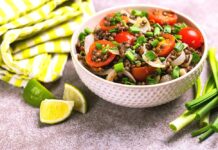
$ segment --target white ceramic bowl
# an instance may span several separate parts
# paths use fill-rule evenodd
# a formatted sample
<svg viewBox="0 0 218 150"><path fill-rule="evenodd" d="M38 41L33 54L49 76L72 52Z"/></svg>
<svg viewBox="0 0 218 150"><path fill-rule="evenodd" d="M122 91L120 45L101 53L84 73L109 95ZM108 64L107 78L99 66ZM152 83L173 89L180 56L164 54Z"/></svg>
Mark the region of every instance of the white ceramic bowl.
<svg viewBox="0 0 218 150"><path fill-rule="evenodd" d="M118 105L123 106L137 108L150 107L160 105L166 103L175 99L182 95L186 91L193 85L197 78L200 74L202 70L205 59L206 61L207 49L207 42L206 37L204 33L200 27L191 19L183 14L173 10L179 17L179 21L184 21L190 26L197 28L202 34L204 39L204 53L199 63L189 72L185 75L176 79L167 82L154 85L125 85L108 81L99 77L92 73L83 66L78 60L75 46L77 42L79 33L83 31L85 27L94 28L98 24L101 19L108 13L130 8L135 9L144 10L155 9L155 8L168 10L170 9L157 6L145 5L128 5L124 6L121 6L107 9L97 13L82 24L78 30L74 34L72 38L72 49L71 53L74 66L80 78L89 89L97 95L105 100Z"/></svg>

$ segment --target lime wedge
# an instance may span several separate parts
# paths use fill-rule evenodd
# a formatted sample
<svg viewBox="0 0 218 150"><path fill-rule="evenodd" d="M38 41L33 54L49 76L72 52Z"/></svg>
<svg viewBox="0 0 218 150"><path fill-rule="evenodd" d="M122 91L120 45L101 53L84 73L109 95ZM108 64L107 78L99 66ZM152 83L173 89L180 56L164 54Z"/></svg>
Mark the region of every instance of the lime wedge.
<svg viewBox="0 0 218 150"><path fill-rule="evenodd" d="M74 102L72 101L67 101L51 99L47 99L43 101L42 100L40 107L40 121L43 123L49 124L53 124L61 122L70 116L71 113L74 105Z"/></svg>
<svg viewBox="0 0 218 150"><path fill-rule="evenodd" d="M27 84L25 88L24 87L23 97L26 102L31 105L35 107L39 107L41 103L44 99L52 99L56 97L42 85L36 80L35 79L31 79Z"/></svg>
<svg viewBox="0 0 218 150"><path fill-rule="evenodd" d="M79 112L84 113L88 112L87 111L87 103L85 98L81 91L77 88L76 87L69 84L65 83L64 87L64 91L63 98L65 100L74 101L74 109Z"/></svg>

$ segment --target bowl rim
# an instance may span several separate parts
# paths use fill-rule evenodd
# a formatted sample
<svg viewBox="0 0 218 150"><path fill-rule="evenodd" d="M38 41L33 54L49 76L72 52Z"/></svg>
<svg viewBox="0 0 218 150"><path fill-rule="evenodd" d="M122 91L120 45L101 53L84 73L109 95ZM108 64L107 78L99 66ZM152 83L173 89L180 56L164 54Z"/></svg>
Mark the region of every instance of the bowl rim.
<svg viewBox="0 0 218 150"><path fill-rule="evenodd" d="M169 85L175 83L184 79L185 78L186 78L198 69L206 59L208 51L207 40L206 34L205 33L202 29L200 25L198 24L192 19L186 15L185 14L173 9L166 7L157 5L143 4L128 4L126 5L122 5L116 6L101 10L86 20L81 24L80 28L86 25L88 21L89 21L98 16L107 12L112 11L120 10L133 7L138 8L136 7L141 8L143 7L148 8L161 9L170 10L183 17L190 21L193 25L194 24L201 33L203 37L204 41L204 51L201 59L195 67L190 71L186 74L176 79L171 80L166 82L150 85L129 85L113 82L107 80L100 77L99 77L87 69L78 61L77 56L74 52L76 41L78 40L77 37L79 33L80 29L76 30L72 37L71 42L71 56L73 61L77 63L73 65L78 65L84 71L88 74L100 81L104 82L113 86L117 86L127 88L151 88L159 87Z"/></svg>

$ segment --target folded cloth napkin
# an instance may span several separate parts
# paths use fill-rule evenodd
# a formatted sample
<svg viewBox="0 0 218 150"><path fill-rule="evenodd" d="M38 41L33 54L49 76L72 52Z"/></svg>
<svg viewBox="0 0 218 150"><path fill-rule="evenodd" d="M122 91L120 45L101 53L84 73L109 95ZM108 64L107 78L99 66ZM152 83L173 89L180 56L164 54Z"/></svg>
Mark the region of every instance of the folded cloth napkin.
<svg viewBox="0 0 218 150"><path fill-rule="evenodd" d="M91 0L36 0L9 0L5 1L0 1L0 23L0 36L2 39L0 42L0 79L8 83L18 87L25 87L25 86L29 79L34 78L42 82L51 82L57 79L62 75L70 50L70 40L73 33L80 24L88 17L94 13L94 8Z"/></svg>

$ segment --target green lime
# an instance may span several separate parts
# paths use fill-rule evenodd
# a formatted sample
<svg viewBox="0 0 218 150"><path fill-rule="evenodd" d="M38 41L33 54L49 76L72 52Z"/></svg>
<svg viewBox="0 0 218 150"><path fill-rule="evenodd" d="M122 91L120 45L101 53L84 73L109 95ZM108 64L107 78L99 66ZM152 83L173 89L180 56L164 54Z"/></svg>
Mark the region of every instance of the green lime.
<svg viewBox="0 0 218 150"><path fill-rule="evenodd" d="M39 107L42 101L46 99L52 99L56 97L47 89L36 80L34 79L32 79L30 80L29 81L24 89L23 96L24 100L29 104L35 107Z"/></svg>
<svg viewBox="0 0 218 150"><path fill-rule="evenodd" d="M74 105L74 102L72 101L57 100L53 99L46 99L42 101L40 107L40 121L43 123L49 124L53 124L61 122L70 116L71 113Z"/></svg>
<svg viewBox="0 0 218 150"><path fill-rule="evenodd" d="M64 91L63 98L65 100L69 100L74 101L74 109L79 112L84 113L88 112L87 111L87 103L85 97L79 89L74 86L73 86L69 84L65 83L64 87Z"/></svg>

